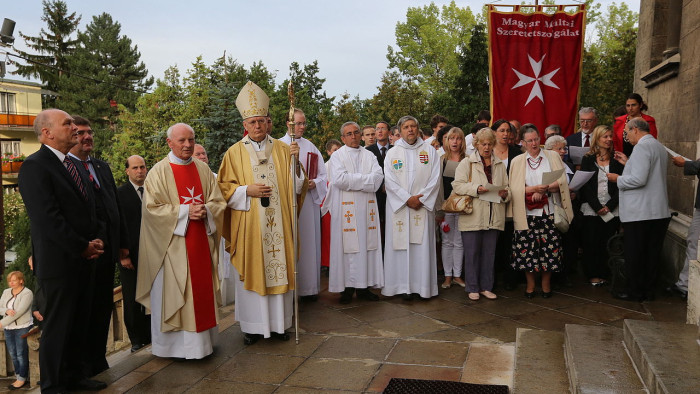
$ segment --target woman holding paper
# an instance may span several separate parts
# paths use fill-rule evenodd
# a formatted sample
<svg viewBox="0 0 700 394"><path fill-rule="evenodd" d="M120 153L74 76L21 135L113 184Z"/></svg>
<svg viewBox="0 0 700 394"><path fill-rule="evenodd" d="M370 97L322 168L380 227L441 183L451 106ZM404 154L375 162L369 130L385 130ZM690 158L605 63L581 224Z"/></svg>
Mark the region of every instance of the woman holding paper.
<svg viewBox="0 0 700 394"><path fill-rule="evenodd" d="M508 210L513 216L515 231L514 235L512 267L516 270L525 272L527 281L525 296L532 299L535 295L535 274L541 272L542 297L547 298L551 297L551 273L560 271L561 265L561 235L554 225L554 212L553 195L557 195L569 220L574 217L563 163L557 152L540 150L540 134L533 124L524 124L521 129L526 153L515 158L511 164L509 180L510 191L512 195ZM543 184L543 178L550 178L558 172L559 176L554 180Z"/></svg>
<svg viewBox="0 0 700 394"><path fill-rule="evenodd" d="M594 172L593 176L580 190L580 197L582 202L581 211L583 215L583 261L584 271L591 285L596 286L604 285L609 274L607 246L607 242L618 230L620 223L618 215L618 191L617 184L608 180L607 173L622 174L624 166L614 159L613 138L613 133L610 127L601 125L595 128L592 134L590 150L582 159L581 170Z"/></svg>
<svg viewBox="0 0 700 394"><path fill-rule="evenodd" d="M455 179L452 185L454 192L460 195L470 195L473 199L473 212L468 215L460 215L458 222L465 254L465 269L466 289L469 300L478 301L481 295L488 299L497 299L497 295L493 293L495 252L498 233L504 229L506 204L510 199L506 166L497 156L493 155L493 148L496 142L495 133L488 127L480 130L474 135L473 144L477 151L460 162L455 173Z"/></svg>

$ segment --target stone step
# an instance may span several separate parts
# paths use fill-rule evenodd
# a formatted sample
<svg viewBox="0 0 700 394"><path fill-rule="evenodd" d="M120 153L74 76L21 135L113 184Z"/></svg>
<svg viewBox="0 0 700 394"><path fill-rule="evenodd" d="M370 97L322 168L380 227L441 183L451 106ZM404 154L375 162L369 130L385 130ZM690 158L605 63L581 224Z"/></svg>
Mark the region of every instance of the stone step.
<svg viewBox="0 0 700 394"><path fill-rule="evenodd" d="M566 362L569 374L570 387L571 393L648 393L637 374L632 363L623 346L623 333L621 329L610 327L566 324L565 329L565 350Z"/></svg>
<svg viewBox="0 0 700 394"><path fill-rule="evenodd" d="M462 376L460 381L467 383L499 385L506 385L512 389L513 375L513 370L514 346L509 344L471 343L464 366Z"/></svg>
<svg viewBox="0 0 700 394"><path fill-rule="evenodd" d="M698 392L700 385L700 347L697 342L698 326L689 324L633 320L624 320L624 341L629 351L631 357L650 393L687 393Z"/></svg>
<svg viewBox="0 0 700 394"><path fill-rule="evenodd" d="M512 393L566 393L569 389L569 382L566 369L564 354L564 334L559 332L518 328L516 335L514 376Z"/></svg>

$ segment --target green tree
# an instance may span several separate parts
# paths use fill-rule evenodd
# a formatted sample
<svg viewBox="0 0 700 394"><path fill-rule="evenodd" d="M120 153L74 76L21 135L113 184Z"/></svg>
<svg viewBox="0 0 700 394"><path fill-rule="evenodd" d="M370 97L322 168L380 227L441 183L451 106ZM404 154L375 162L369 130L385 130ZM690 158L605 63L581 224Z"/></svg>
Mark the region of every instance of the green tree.
<svg viewBox="0 0 700 394"><path fill-rule="evenodd" d="M469 7L459 8L453 0L449 5L445 5L440 8L433 3L422 7L409 7L406 16L406 22L398 22L395 30L397 50L389 45L387 56L390 68L396 68L402 76L413 82L417 82L421 90L428 96L440 92L445 92L451 86L459 72L457 53L456 48L469 39L469 33L475 22L475 18Z"/></svg>
<svg viewBox="0 0 700 394"><path fill-rule="evenodd" d="M613 2L595 24L596 40L587 45L584 51L580 102L582 106L591 106L597 109L601 123L612 125L612 114L617 107L623 105L628 94L632 92L634 79L634 67L636 52L638 14L630 9L624 2L619 5Z"/></svg>
<svg viewBox="0 0 700 394"><path fill-rule="evenodd" d="M421 90L416 82L404 80L397 71L386 71L382 77L381 84L378 88L378 92L370 99L366 103L366 115L368 119L374 119L373 122L377 122L381 120L394 124L404 115L411 115L417 118L420 122L424 124L429 121L432 114L429 114L427 103L428 101L425 93Z"/></svg>
<svg viewBox="0 0 700 394"><path fill-rule="evenodd" d="M58 90L60 97L56 104L70 113L80 114L103 128L109 128L112 132L118 113L116 103L130 110L134 109L138 99L153 83L153 78L148 76L148 72L140 57L137 46L133 45L131 39L121 34L121 25L105 12L98 16L94 16L90 24L86 25L86 30L78 34L79 43L73 54L67 58L70 71L59 79Z"/></svg>
<svg viewBox="0 0 700 394"><path fill-rule="evenodd" d="M449 97L455 99L451 106L445 106L444 109L435 108L435 112L442 113L455 125L462 126L475 124L475 118L479 111L489 108L489 71L488 48L486 33L486 26L480 22L473 27L468 45L462 45L459 60L459 73L454 84L449 91Z"/></svg>
<svg viewBox="0 0 700 394"><path fill-rule="evenodd" d="M58 88L58 81L63 72L68 70L67 57L71 55L75 49L78 41L73 35L76 31L81 17L74 12L69 13L66 3L60 0L54 1L42 0L43 12L41 20L46 23L47 30L42 27L38 36L32 36L19 32L20 36L28 47L37 53L30 53L18 50L18 54L26 60L27 64L16 64L16 70L12 73L26 77L32 77L39 78L48 90L56 92ZM56 97L44 96L44 107L52 107Z"/></svg>

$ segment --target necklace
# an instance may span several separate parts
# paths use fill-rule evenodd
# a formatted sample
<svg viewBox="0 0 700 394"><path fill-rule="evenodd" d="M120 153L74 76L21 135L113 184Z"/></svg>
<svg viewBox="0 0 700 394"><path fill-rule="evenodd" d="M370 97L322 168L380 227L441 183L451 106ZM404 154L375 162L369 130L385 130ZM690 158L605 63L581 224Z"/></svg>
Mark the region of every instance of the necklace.
<svg viewBox="0 0 700 394"><path fill-rule="evenodd" d="M527 159L528 165L531 169L535 170L536 169L541 165L543 157L539 157L536 159L532 159L528 157Z"/></svg>

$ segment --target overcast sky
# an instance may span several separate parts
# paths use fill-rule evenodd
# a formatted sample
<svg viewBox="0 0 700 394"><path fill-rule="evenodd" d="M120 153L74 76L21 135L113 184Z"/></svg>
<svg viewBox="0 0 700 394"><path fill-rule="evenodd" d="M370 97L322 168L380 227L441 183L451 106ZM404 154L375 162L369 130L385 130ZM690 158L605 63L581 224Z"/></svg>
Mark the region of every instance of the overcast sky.
<svg viewBox="0 0 700 394"><path fill-rule="evenodd" d="M127 35L138 48L150 74L159 79L170 65L178 65L182 75L199 54L208 66L225 53L248 67L255 61L262 61L268 69L276 74L278 83L287 78L291 61L306 65L318 59L321 77L326 79L324 87L328 95L337 97L344 92L367 99L373 95L388 64L386 57L388 45L395 46L395 27L397 22L406 20L406 8L427 5L430 1L408 0L357 0L347 1L325 0L259 0L255 1L233 0L117 0L113 1L67 0L68 10L82 15L80 30L92 20L92 16L107 12L122 25L122 34ZM16 21L15 47L25 50L24 42L19 38L18 31L35 37L45 24L41 21L42 7L40 0L4 0L0 11L0 19L9 18ZM470 7L475 14L480 13L485 1L456 1L459 7ZM626 1L632 10L639 12L639 0ZM602 0L603 7L607 7L611 0ZM497 3L516 4L521 1L507 1ZM450 1L434 1L438 5L446 4ZM576 0L557 4L577 4ZM8 74L9 78L19 78Z"/></svg>

